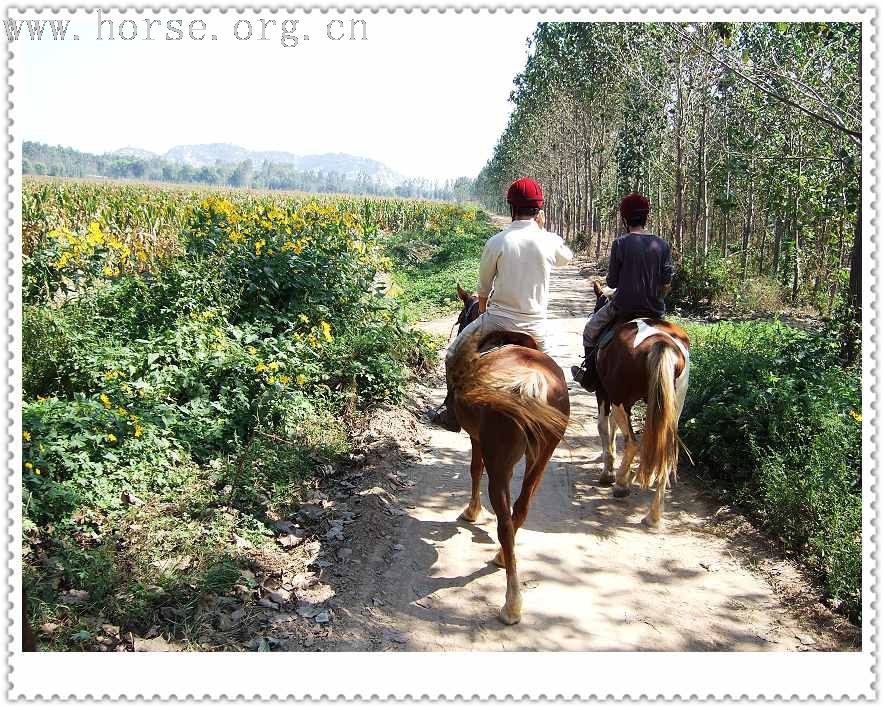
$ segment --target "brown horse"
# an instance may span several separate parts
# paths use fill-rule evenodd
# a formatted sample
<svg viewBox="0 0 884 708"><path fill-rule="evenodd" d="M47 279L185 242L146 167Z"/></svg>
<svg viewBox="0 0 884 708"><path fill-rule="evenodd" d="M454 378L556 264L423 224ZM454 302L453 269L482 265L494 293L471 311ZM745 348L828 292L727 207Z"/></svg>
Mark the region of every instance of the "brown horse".
<svg viewBox="0 0 884 708"><path fill-rule="evenodd" d="M642 440L638 479L644 489L656 483L656 493L650 509L643 522L652 529L660 524L666 487L671 477L675 478L679 450L678 423L688 386L690 339L682 328L660 319L650 318L631 319L631 315L625 314L616 321L612 340L597 354L597 371L600 384L596 394L598 405L598 430L603 450L603 471L599 482L606 484L615 483L614 497L628 497L635 474L631 464L640 447L632 426L631 411L636 402L643 399L648 406ZM613 476L614 442L617 426L626 438L624 454L615 480ZM595 282L596 311L606 303L606 296L599 282Z"/></svg>
<svg viewBox="0 0 884 708"><path fill-rule="evenodd" d="M472 487L471 500L460 517L474 523L481 513L480 487L483 469L488 468L489 494L496 517L500 550L493 561L506 569L507 579L506 599L498 617L506 624L515 624L521 619L522 601L514 548L515 533L524 524L532 496L539 486L550 458L564 435L569 419L570 405L567 385L562 370L549 356L537 350L534 340L528 335L511 332L496 332L483 338L477 333L469 337L459 348L451 369L455 410L458 421L470 437L472 449L471 469ZM478 299L458 287L458 293L464 305L458 319L459 333L478 316ZM512 506L510 485L515 465L524 455L526 459L524 479L518 499ZM480 355L489 346L501 347Z"/></svg>

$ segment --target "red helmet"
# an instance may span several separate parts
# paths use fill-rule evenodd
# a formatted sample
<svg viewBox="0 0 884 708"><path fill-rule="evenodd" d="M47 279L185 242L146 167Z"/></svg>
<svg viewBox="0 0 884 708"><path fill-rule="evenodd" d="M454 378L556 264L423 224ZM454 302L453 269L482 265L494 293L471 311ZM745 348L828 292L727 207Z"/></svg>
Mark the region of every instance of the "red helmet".
<svg viewBox="0 0 884 708"><path fill-rule="evenodd" d="M534 180L528 177L523 177L512 184L509 189L507 195L507 202L511 205L518 208L540 208L543 204L543 191L541 185Z"/></svg>
<svg viewBox="0 0 884 708"><path fill-rule="evenodd" d="M619 209L621 217L628 221L633 217L640 216L647 216L650 211L650 203L648 199L639 193L631 193L622 199L620 203Z"/></svg>

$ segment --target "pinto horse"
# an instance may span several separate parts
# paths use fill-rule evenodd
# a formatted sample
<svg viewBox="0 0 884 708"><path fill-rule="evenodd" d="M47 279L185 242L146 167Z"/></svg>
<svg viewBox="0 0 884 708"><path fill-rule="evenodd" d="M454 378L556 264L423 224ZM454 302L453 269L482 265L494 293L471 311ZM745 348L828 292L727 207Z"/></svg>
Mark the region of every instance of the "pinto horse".
<svg viewBox="0 0 884 708"><path fill-rule="evenodd" d="M495 332L483 338L478 332L462 343L452 364L451 375L456 416L462 428L469 434L472 448L470 470L472 482L471 499L460 518L474 523L482 511L480 488L483 469L488 469L489 494L496 517L500 549L493 562L506 569L507 586L505 603L498 614L504 624L515 624L521 619L522 601L514 548L515 534L526 519L531 498L539 486L551 456L564 435L569 420L570 404L567 384L561 369L550 357L538 350L532 337L514 332ZM458 333L479 316L478 298L458 287L458 294L464 304L458 320ZM524 455L526 459L524 478L518 499L512 506L510 485L515 465ZM489 346L499 348L479 354Z"/></svg>
<svg viewBox="0 0 884 708"><path fill-rule="evenodd" d="M615 320L613 336L610 342L598 352L596 362L599 384L596 394L599 414L598 430L603 450L603 470L600 480L602 484L614 484L614 497L628 497L635 473L631 464L640 447L632 426L631 411L636 402L643 399L647 405L645 427L642 435L638 479L644 489L656 483L656 493L643 524L652 528L659 527L663 509L663 500L667 484L676 474L679 450L678 423L688 386L690 341L686 332L676 325L657 318L632 318L628 314ZM617 426L626 438L623 458L615 479L613 475L614 441ZM613 293L595 281L596 311L602 307Z"/></svg>

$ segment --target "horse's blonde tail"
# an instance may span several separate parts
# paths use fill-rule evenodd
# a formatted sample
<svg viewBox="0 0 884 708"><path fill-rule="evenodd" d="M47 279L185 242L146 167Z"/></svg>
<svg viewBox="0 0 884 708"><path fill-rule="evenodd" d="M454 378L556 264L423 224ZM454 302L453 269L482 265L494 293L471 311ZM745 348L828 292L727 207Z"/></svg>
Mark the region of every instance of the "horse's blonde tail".
<svg viewBox="0 0 884 708"><path fill-rule="evenodd" d="M652 345L647 358L649 384L647 398L647 411L644 432L642 438L641 459L637 478L645 489L654 483L665 484L670 473L675 477L679 453L678 422L679 412L675 384L675 370L678 363L678 355L673 346L662 340Z"/></svg>
<svg viewBox="0 0 884 708"><path fill-rule="evenodd" d="M476 406L486 406L510 418L526 436L529 454L534 455L544 443L563 438L569 417L548 403L549 383L544 373L532 368L519 366L496 370L482 362L477 350L480 337L478 332L463 343L452 368L452 382L456 395L466 404Z"/></svg>

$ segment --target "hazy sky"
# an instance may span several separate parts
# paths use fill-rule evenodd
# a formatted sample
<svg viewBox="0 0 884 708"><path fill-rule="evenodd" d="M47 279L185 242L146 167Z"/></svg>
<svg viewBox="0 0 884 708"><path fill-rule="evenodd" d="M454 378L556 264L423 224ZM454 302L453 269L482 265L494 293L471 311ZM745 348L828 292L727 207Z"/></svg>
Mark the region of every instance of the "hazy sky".
<svg viewBox="0 0 884 708"><path fill-rule="evenodd" d="M538 18L523 14L383 14L179 14L153 15L164 24L151 26L153 41L145 41L147 14L104 15L113 21L116 39L109 41L110 28L104 24L104 40L96 40L98 21L94 14L71 22L67 41L35 40L23 37L12 44L19 76L13 96L17 132L21 138L101 153L130 145L162 153L175 144L225 142L256 150L282 150L298 153L345 152L377 159L406 175L441 177L478 174L508 119L513 76L525 65L528 39ZM280 23L285 19L297 19L298 47L282 47ZM368 40L349 41L350 19L365 18ZM233 39L233 25L244 18L251 23L253 38L241 41ZM167 19L182 19L183 41L167 41ZM205 39L197 42L186 37L191 20L205 20ZM119 21L128 18L136 21L122 29L126 37L136 30L136 40L121 40ZM266 28L267 41L260 41L260 17L277 20ZM340 42L328 39L329 23L340 16L345 24L331 26L333 36L346 35ZM239 24L239 36L247 35L248 24Z"/></svg>

